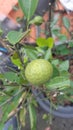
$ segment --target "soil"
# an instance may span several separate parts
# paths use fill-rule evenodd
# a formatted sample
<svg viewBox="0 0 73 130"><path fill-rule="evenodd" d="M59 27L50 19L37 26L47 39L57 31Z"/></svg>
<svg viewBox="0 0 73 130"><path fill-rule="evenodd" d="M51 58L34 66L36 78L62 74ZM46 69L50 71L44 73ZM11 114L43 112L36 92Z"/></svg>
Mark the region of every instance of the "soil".
<svg viewBox="0 0 73 130"><path fill-rule="evenodd" d="M68 119L56 117L53 117L51 128L51 130L73 130L73 119L72 118ZM48 120L43 120L42 117L44 113L45 115L45 113L39 106L37 109L37 130L46 130L46 129L49 125ZM24 130L30 130L30 124L28 114L27 115L26 120L27 122L25 127L21 129Z"/></svg>

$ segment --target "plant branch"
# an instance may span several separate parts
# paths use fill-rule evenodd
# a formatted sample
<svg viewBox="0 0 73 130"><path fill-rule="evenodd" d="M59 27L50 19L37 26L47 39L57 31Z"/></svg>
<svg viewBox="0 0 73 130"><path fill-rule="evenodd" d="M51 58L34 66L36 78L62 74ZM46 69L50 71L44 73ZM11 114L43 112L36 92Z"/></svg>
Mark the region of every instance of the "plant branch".
<svg viewBox="0 0 73 130"><path fill-rule="evenodd" d="M6 101L1 104L0 107L0 108L4 105L10 102L12 101L10 100L12 100L19 94L25 90L25 88L23 88L14 95Z"/></svg>
<svg viewBox="0 0 73 130"><path fill-rule="evenodd" d="M20 49L18 44L16 44L15 47L20 60L23 67L24 69L24 64L23 59L20 53L19 49Z"/></svg>
<svg viewBox="0 0 73 130"><path fill-rule="evenodd" d="M51 11L52 3L53 2L49 1L49 11L48 9L49 14L49 18L47 22L47 28L48 32L47 37L52 37L51 29L50 25L51 21Z"/></svg>

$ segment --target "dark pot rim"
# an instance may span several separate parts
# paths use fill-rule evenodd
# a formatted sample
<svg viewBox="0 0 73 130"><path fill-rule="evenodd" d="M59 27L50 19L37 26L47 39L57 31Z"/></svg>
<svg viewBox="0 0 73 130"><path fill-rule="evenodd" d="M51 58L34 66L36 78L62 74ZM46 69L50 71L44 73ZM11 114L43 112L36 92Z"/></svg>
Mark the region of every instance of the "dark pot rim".
<svg viewBox="0 0 73 130"><path fill-rule="evenodd" d="M14 117L13 117L6 122L4 126L3 130L9 130L9 129L11 126L13 130L18 130L18 129L17 125L18 127L17 123L17 119L15 115Z"/></svg>
<svg viewBox="0 0 73 130"><path fill-rule="evenodd" d="M59 105L56 109L54 108L51 109L49 100L45 99L44 94L41 92L37 90L39 89L36 89L32 88L32 91L38 103L41 107L42 108L47 112L55 116L61 117L64 118L73 118L73 106L61 106Z"/></svg>

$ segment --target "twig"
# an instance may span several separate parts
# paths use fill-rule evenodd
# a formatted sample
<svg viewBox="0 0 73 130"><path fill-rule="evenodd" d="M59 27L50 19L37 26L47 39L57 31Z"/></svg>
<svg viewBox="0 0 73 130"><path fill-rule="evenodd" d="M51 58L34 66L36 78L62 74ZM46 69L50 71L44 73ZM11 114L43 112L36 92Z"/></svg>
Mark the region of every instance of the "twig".
<svg viewBox="0 0 73 130"><path fill-rule="evenodd" d="M23 67L24 69L24 64L23 59L20 53L19 49L19 45L17 44L16 43L15 47L20 60Z"/></svg>
<svg viewBox="0 0 73 130"><path fill-rule="evenodd" d="M8 49L6 50L10 50L8 51L12 52L12 48L8 45L6 41L4 41L0 36L0 41L2 46L6 48Z"/></svg>
<svg viewBox="0 0 73 130"><path fill-rule="evenodd" d="M53 2L49 1L49 11L48 9L49 14L49 18L47 22L47 28L48 32L47 37L51 37L52 36L50 24L51 22L51 9L52 3Z"/></svg>

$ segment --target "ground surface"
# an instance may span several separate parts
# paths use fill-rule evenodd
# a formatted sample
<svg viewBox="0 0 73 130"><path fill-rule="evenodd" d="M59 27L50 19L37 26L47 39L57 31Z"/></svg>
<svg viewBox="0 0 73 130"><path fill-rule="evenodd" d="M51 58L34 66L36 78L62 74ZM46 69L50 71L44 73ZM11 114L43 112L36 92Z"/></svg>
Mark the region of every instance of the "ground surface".
<svg viewBox="0 0 73 130"><path fill-rule="evenodd" d="M65 119L57 117L53 117L53 123L51 129L52 130L73 130L73 119ZM42 119L42 114L43 116L44 112L41 108L38 108L37 113L37 120L38 118L37 123L37 130L45 130L46 128L46 126L47 128L49 124L48 123L48 122ZM27 122L25 128L21 129L24 130L30 130L30 125L28 115L27 117Z"/></svg>

